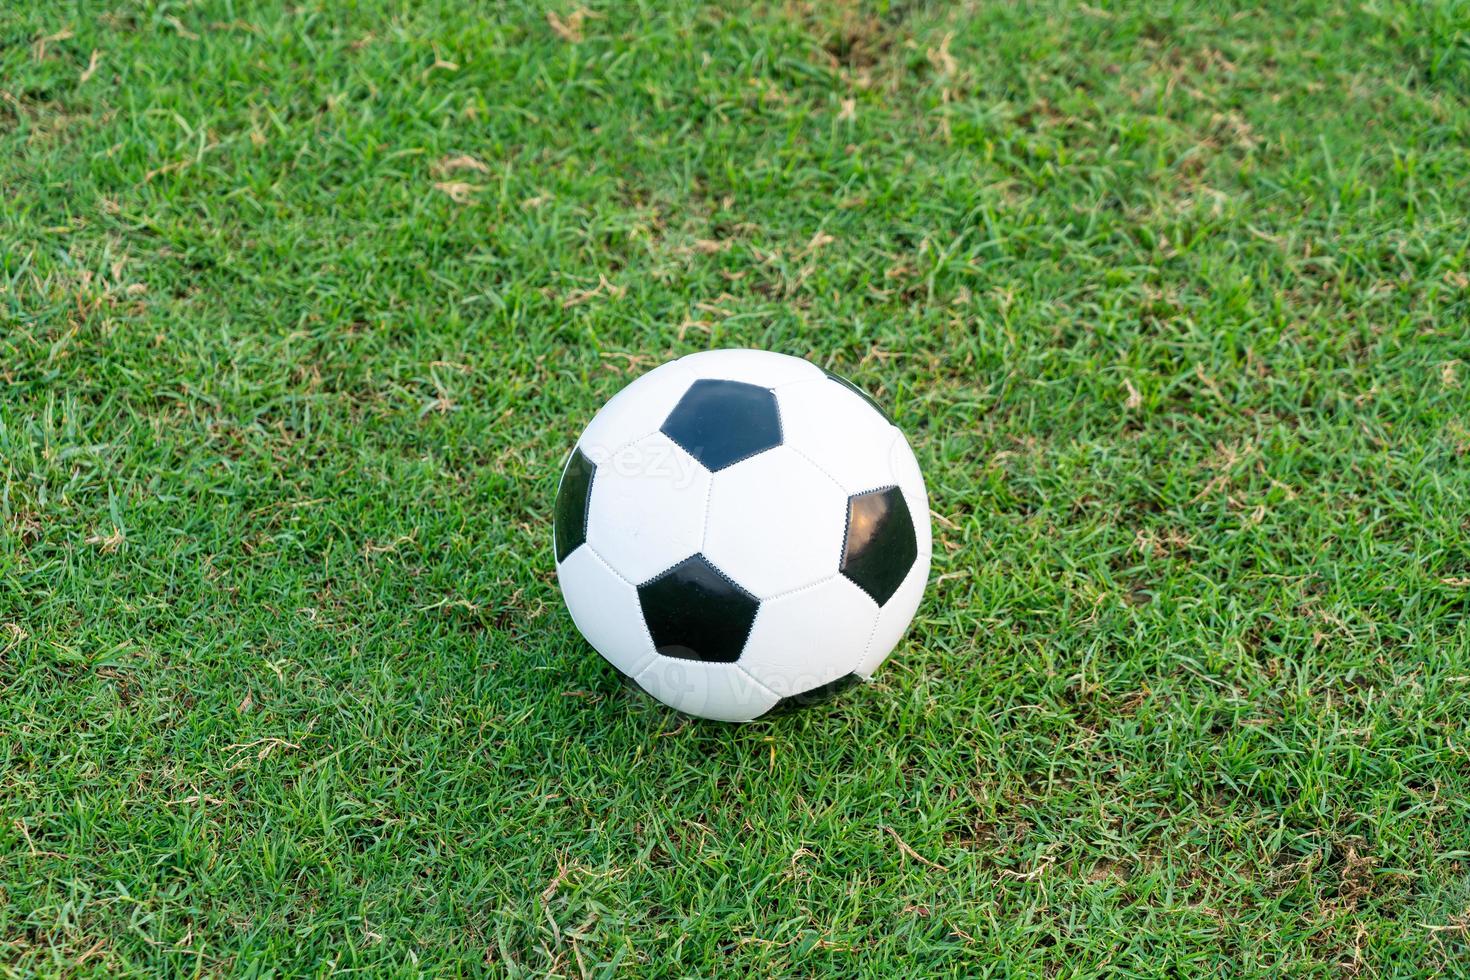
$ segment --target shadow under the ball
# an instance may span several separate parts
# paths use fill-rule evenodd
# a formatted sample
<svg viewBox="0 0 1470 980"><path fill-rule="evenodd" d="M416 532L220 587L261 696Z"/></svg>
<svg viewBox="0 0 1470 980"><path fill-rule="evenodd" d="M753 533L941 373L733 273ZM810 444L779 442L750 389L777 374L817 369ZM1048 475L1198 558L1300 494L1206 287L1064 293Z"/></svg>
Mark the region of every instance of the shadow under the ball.
<svg viewBox="0 0 1470 980"><path fill-rule="evenodd" d="M618 676L624 687L630 690L651 698L652 696L649 692L640 685L634 677L622 671L612 664L607 664Z"/></svg>
<svg viewBox="0 0 1470 980"><path fill-rule="evenodd" d="M851 673L796 695L781 698L763 717L789 713L793 711L832 699L862 682L862 677L856 673Z"/></svg>

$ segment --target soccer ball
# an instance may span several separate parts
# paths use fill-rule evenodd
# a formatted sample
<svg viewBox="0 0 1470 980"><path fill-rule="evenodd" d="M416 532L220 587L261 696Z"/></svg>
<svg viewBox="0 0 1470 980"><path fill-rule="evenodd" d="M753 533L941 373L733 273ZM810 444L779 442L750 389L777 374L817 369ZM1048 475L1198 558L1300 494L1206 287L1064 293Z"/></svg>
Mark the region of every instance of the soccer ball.
<svg viewBox="0 0 1470 980"><path fill-rule="evenodd" d="M755 350L716 350L687 356L651 370L618 393L589 423L564 467L556 497L553 535L558 578L571 618L593 647L630 683L665 704L691 715L725 721L749 721L775 709L818 701L870 676L896 645L914 616L927 580L932 546L925 484L907 440L872 399L853 384L800 358Z"/></svg>

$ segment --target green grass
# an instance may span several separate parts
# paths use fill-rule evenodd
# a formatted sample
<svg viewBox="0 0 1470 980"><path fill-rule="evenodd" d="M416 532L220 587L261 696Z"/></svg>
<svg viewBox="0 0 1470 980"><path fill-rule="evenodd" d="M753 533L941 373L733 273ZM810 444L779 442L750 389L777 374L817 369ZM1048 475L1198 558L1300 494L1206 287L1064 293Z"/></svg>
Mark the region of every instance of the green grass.
<svg viewBox="0 0 1470 980"><path fill-rule="evenodd" d="M0 970L17 974L418 972L553 975L1426 975L1463 969L1470 947L1470 10L1464 2L1278 5L1272 12L789 0L727 10L605 0L585 19L528 3L0 2ZM708 346L759 346L812 358L873 390L908 432L928 479L936 531L934 580L911 633L872 684L822 709L743 727L691 722L623 690L573 629L554 585L548 521L559 461L600 403L648 366Z"/></svg>

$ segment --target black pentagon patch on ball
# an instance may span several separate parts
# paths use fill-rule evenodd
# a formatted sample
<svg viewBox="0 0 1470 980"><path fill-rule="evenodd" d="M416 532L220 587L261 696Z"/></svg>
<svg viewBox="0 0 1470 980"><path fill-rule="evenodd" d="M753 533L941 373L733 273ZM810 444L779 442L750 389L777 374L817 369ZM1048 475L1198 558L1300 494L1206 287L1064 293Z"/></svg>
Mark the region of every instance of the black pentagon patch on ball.
<svg viewBox="0 0 1470 980"><path fill-rule="evenodd" d="M852 391L863 399L887 421L892 424L893 420L877 401L866 391L848 379L831 371L825 371L827 378Z"/></svg>
<svg viewBox="0 0 1470 980"><path fill-rule="evenodd" d="M734 662L739 658L759 607L759 600L732 581L700 555L696 554L637 588L644 619L657 651L664 656L708 662Z"/></svg>
<svg viewBox="0 0 1470 980"><path fill-rule="evenodd" d="M848 517L840 572L874 598L880 607L888 601L907 575L917 556L917 541L913 521L901 491L895 486L850 496L848 503Z"/></svg>
<svg viewBox="0 0 1470 980"><path fill-rule="evenodd" d="M767 715L783 714L831 699L861 682L861 676L856 673L850 673L801 693L781 698L773 707L766 712Z"/></svg>
<svg viewBox="0 0 1470 980"><path fill-rule="evenodd" d="M556 560L561 562L586 540L588 504L596 466L580 449L575 449L569 459L563 472L556 498L553 518Z"/></svg>
<svg viewBox="0 0 1470 980"><path fill-rule="evenodd" d="M767 388L736 381L702 379L693 383L662 425L661 431L712 472L719 470L781 444L782 439L778 407L774 393Z"/></svg>

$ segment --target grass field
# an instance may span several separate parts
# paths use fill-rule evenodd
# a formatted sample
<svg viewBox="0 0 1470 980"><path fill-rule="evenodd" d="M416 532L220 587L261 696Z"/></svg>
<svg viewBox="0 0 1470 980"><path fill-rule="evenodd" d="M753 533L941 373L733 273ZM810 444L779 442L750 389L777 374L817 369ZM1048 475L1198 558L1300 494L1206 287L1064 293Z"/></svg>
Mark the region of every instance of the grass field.
<svg viewBox="0 0 1470 980"><path fill-rule="evenodd" d="M1470 10L1463 2L1278 5L1270 11L777 0L734 9L605 0L593 9L460 3L0 2L0 970L17 974L422 972L548 975L1458 975L1470 960ZM930 484L935 575L912 632L872 683L828 707L744 727L690 722L621 688L569 622L551 571L550 504L561 458L601 402L652 364L708 346L759 346L808 357L872 389L909 434Z"/></svg>

